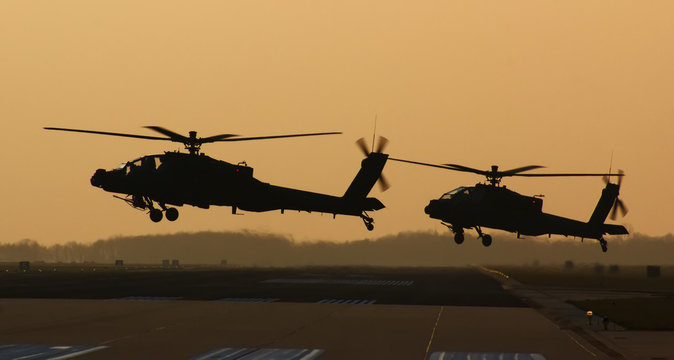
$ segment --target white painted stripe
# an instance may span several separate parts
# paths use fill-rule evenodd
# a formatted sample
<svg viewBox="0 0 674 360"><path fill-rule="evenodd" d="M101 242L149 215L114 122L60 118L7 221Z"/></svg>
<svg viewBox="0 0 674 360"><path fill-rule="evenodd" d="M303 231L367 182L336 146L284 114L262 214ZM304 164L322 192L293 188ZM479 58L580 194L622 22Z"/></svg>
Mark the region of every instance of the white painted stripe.
<svg viewBox="0 0 674 360"><path fill-rule="evenodd" d="M309 360L314 359L323 353L323 350L319 349L314 349L308 354L304 356L297 360Z"/></svg>
<svg viewBox="0 0 674 360"><path fill-rule="evenodd" d="M322 299L320 300L315 302L315 303L320 304L335 304L356 305L368 305L376 303L376 299Z"/></svg>
<svg viewBox="0 0 674 360"><path fill-rule="evenodd" d="M29 359L32 358L40 356L44 354L47 354L47 352L41 352L39 353L27 355L12 359L13 360Z"/></svg>
<svg viewBox="0 0 674 360"><path fill-rule="evenodd" d="M57 357L51 357L50 360L63 360L68 359L89 353L107 348L109 348L106 346L97 346L99 347L95 347L79 351L78 352L72 353Z"/></svg>
<svg viewBox="0 0 674 360"><path fill-rule="evenodd" d="M256 349L246 348L224 348L222 349L216 350L208 353L202 356L191 359L194 360L210 360L225 359L229 358L234 359L241 357L238 355L245 355L245 353L254 351ZM224 353L224 357L218 357L216 356Z"/></svg>
<svg viewBox="0 0 674 360"><path fill-rule="evenodd" d="M429 358L429 360L443 360L445 359L450 360L454 359L481 360L494 360L498 359L501 360L505 359L526 360L547 360L541 353L509 353L487 352L433 352Z"/></svg>
<svg viewBox="0 0 674 360"><path fill-rule="evenodd" d="M311 360L315 359L325 351L322 349L305 349L283 348L224 348L220 349L216 349L207 353L191 358L191 360L267 360L271 359L280 360Z"/></svg>
<svg viewBox="0 0 674 360"><path fill-rule="evenodd" d="M194 360L204 360L216 355L220 354L229 350L229 348L222 348L224 349L217 350L213 352L205 354L205 355L195 358L191 359Z"/></svg>

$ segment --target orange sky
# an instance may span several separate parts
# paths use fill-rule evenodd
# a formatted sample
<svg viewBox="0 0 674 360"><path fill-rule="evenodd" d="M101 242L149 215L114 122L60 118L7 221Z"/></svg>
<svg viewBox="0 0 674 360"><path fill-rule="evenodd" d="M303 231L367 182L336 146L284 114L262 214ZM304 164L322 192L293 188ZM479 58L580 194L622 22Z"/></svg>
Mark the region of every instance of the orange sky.
<svg viewBox="0 0 674 360"><path fill-rule="evenodd" d="M667 1L237 1L11 1L0 1L0 121L3 138L0 222L3 243L28 238L47 244L70 241L88 242L117 235L248 229L292 235L296 240L348 240L413 230L448 230L422 212L428 200L458 186L483 180L476 176L390 162L384 171L393 186L386 192L372 191L388 208L374 213L376 228L370 234L356 217L271 212L233 217L229 208L197 209L183 206L178 222L151 223L147 216L89 184L91 173L144 155L181 148L177 144L41 130L44 125L153 135L141 126L158 125L180 132L195 130L202 136L229 133L251 136L298 132L343 131L341 136L205 145L203 150L210 156L232 162L247 161L261 181L341 196L358 169L362 156L353 142L360 137L371 138L375 113L378 117L377 131L391 140L387 151L394 156L427 162L456 163L485 169L496 163L503 169L532 164L546 165L549 171L606 171L613 151L614 167L627 171L621 196L631 211L621 222L631 230L656 236L672 232L674 130L674 3ZM603 187L600 179L507 179L506 185L525 194L545 194L544 211L587 221Z"/></svg>

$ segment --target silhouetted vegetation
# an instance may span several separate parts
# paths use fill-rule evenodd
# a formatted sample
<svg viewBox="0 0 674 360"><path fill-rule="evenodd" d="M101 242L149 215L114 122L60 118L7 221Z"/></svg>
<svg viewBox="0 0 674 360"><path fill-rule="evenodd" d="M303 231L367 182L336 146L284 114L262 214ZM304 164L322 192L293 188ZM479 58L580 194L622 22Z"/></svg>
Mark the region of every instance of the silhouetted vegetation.
<svg viewBox="0 0 674 360"><path fill-rule="evenodd" d="M9 244L0 244L0 262L28 261L113 263L117 259L123 259L127 263L161 263L161 259L179 259L182 264L220 264L223 259L229 264L237 266L353 265L394 266L456 266L474 264L493 264L510 265L533 264L562 264L571 258L575 264L674 264L674 236L653 237L637 234L624 238L609 238L609 253L602 253L599 244L593 240L533 238L519 239L507 235L495 237L493 245L486 249L478 240L469 235L463 245L455 244L450 233L416 232L406 232L373 240L358 240L345 243L319 242L297 242L280 235L244 231L246 232L207 232L125 237L116 237L87 244L71 243L48 246L43 246L31 239Z"/></svg>

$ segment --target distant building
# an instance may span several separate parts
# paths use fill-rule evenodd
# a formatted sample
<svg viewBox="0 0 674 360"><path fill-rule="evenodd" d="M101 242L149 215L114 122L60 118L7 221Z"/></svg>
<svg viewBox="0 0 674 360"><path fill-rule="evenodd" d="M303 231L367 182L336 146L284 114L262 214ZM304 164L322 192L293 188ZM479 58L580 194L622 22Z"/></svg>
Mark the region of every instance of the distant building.
<svg viewBox="0 0 674 360"><path fill-rule="evenodd" d="M124 264L123 260L115 260L115 265L116 267L120 267L124 266Z"/></svg>
<svg viewBox="0 0 674 360"><path fill-rule="evenodd" d="M30 262L28 261L23 261L19 262L19 270L25 272L29 270L30 266Z"/></svg>
<svg viewBox="0 0 674 360"><path fill-rule="evenodd" d="M162 262L162 267L166 267L164 268L170 267L170 260L168 259L163 259Z"/></svg>
<svg viewBox="0 0 674 360"><path fill-rule="evenodd" d="M178 259L174 259L171 261L171 265L174 267L178 267L180 266L179 261Z"/></svg>
<svg viewBox="0 0 674 360"><path fill-rule="evenodd" d="M603 273L604 271L604 265L600 264L595 264L594 269L595 273Z"/></svg>
<svg viewBox="0 0 674 360"><path fill-rule="evenodd" d="M661 275L661 271L660 266L652 265L648 265L646 268L647 277L660 277Z"/></svg>

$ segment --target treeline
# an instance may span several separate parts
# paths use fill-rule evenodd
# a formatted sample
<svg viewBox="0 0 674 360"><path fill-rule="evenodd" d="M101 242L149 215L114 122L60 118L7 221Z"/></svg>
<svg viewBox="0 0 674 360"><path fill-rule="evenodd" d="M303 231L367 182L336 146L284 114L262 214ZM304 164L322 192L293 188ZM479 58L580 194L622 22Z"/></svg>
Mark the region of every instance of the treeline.
<svg viewBox="0 0 674 360"><path fill-rule="evenodd" d="M602 253L599 244L594 240L531 238L517 239L510 235L496 236L491 247L485 249L478 239L468 236L462 245L455 244L450 233L416 232L407 232L371 240L357 240L344 243L320 242L296 242L280 235L248 232L207 232L125 237L116 237L88 244L72 243L49 246L43 246L33 240L23 240L17 243L0 244L0 262L33 261L58 262L85 262L112 263L119 258L128 263L160 263L162 259L178 259L183 264L220 264L223 259L230 265L252 266L341 265L408 266L454 266L476 264L520 265L525 264L559 264L569 260L579 263L596 263L634 265L652 264L667 265L674 264L674 236L653 237L637 234L626 237L609 239L609 253Z"/></svg>

